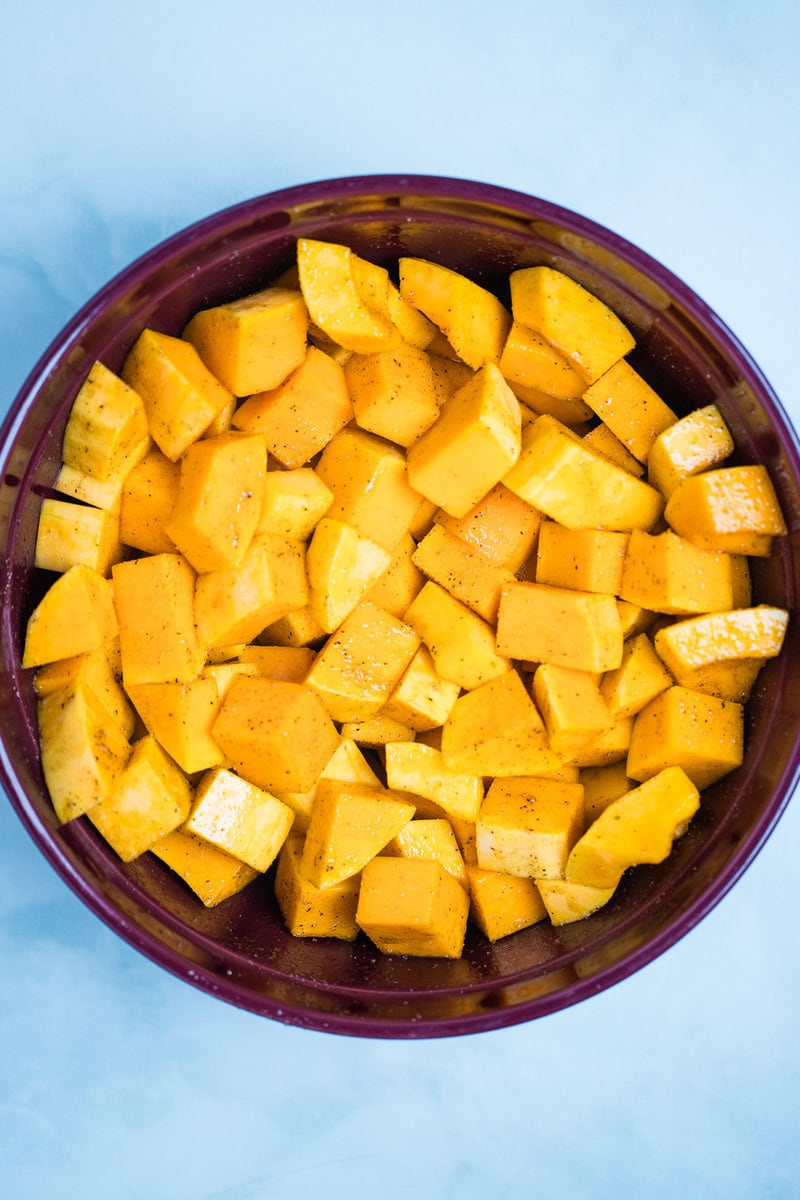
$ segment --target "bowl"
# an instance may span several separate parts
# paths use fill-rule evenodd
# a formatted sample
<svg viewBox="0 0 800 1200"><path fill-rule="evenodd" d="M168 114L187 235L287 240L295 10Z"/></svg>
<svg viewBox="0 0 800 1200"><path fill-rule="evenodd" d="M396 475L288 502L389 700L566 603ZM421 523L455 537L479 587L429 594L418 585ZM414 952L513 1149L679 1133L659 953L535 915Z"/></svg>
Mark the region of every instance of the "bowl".
<svg viewBox="0 0 800 1200"><path fill-rule="evenodd" d="M291 938L281 922L268 877L209 911L150 853L124 866L83 817L59 828L44 787L38 753L32 672L20 668L25 623L43 588L32 565L39 504L50 493L59 463L62 433L75 394L96 358L116 371L144 325L177 334L194 311L262 287L291 264L298 236L345 242L365 257L386 265L403 253L443 262L507 298L507 276L516 268L545 263L566 271L614 308L637 336L631 362L679 414L714 401L733 430L739 462L764 464L772 475L791 532L754 571L755 600L794 609L800 584L800 458L796 433L762 373L723 322L684 284L645 253L589 219L529 195L469 181L421 176L373 176L312 183L253 199L204 219L153 249L112 280L78 313L43 355L10 408L0 433L0 536L3 548L0 685L0 778L22 823L56 871L99 918L155 963L203 990L242 1008L297 1026L367 1037L412 1038L465 1034L528 1021L591 997L642 968L682 937L721 900L760 850L792 795L800 759L800 628L791 621L784 652L764 668L747 710L747 749L743 766L706 791L698 814L665 863L628 871L611 902L591 918L557 929L544 922L492 944L470 930L461 960L384 957L361 935L357 943Z"/></svg>

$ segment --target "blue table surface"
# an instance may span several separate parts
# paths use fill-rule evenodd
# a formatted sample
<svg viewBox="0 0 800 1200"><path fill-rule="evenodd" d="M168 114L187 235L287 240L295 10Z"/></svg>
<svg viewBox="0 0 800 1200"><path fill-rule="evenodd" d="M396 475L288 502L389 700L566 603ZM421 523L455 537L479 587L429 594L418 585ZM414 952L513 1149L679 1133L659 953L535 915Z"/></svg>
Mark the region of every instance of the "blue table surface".
<svg viewBox="0 0 800 1200"><path fill-rule="evenodd" d="M7 405L43 349L82 302L135 256L186 224L238 200L310 179L381 172L446 174L506 185L575 208L635 241L683 278L720 314L758 361L794 421L799 419L797 194L800 187L800 10L789 0L757 5L737 0L677 0L665 5L592 0L376 4L356 1L208 3L29 0L4 13L0 57L0 394ZM151 965L98 922L50 869L7 804L0 805L0 1192L11 1200L244 1200L358 1197L624 1197L744 1200L800 1196L797 1086L800 1081L800 891L797 866L800 805L794 802L750 870L694 932L637 975L569 1010L510 1030L416 1044L349 1039L290 1028L225 1006Z"/></svg>

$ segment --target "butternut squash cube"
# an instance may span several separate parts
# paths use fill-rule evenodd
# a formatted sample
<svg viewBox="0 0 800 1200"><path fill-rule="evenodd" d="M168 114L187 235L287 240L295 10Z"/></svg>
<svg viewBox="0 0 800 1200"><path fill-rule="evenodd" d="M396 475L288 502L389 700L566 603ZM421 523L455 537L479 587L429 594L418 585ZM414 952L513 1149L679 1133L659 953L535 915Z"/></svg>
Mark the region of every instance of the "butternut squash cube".
<svg viewBox="0 0 800 1200"><path fill-rule="evenodd" d="M299 683L303 682L315 656L314 651L307 647L293 647L254 645L247 645L240 651L239 658L241 662L254 665L258 673L266 678L276 679Z"/></svg>
<svg viewBox="0 0 800 1200"><path fill-rule="evenodd" d="M414 539L409 532L402 537L387 568L364 595L363 599L369 602L400 619L404 617L406 611L423 586L424 576L412 560L416 547Z"/></svg>
<svg viewBox="0 0 800 1200"><path fill-rule="evenodd" d="M385 755L387 785L395 791L408 793L433 802L443 814L469 821L476 819L484 794L483 779L475 773L453 769L446 764L443 754L434 748L415 742L399 742L386 744Z"/></svg>
<svg viewBox="0 0 800 1200"><path fill-rule="evenodd" d="M300 684L260 677L240 676L234 680L226 695L213 726L213 737L238 773L245 779L266 791L306 792L313 786L339 743L339 736L320 699L310 687Z"/></svg>
<svg viewBox="0 0 800 1200"><path fill-rule="evenodd" d="M291 541L306 541L310 537L319 521L325 516L333 500L332 493L311 468L301 467L296 469L269 471L264 478L262 506L256 532L281 537Z"/></svg>
<svg viewBox="0 0 800 1200"><path fill-rule="evenodd" d="M107 710L83 679L75 679L64 687L50 693L38 702L38 727L42 772L58 820L65 823L91 810L107 798L128 760L131 748L125 733L109 715Z"/></svg>
<svg viewBox="0 0 800 1200"><path fill-rule="evenodd" d="M27 624L22 663L24 668L35 667L97 649L119 634L119 627L112 597L110 582L91 568L80 564L70 568L56 579L32 613Z"/></svg>
<svg viewBox="0 0 800 1200"><path fill-rule="evenodd" d="M414 805L385 789L333 780L320 780L305 839L300 871L316 887L329 888L356 874L395 837L414 815Z"/></svg>
<svg viewBox="0 0 800 1200"><path fill-rule="evenodd" d="M509 671L510 662L498 652L495 633L491 626L436 583L427 582L406 611L405 620L414 629L430 650L437 671L440 676L469 690Z"/></svg>
<svg viewBox="0 0 800 1200"><path fill-rule="evenodd" d="M387 715L381 710L358 721L349 721L341 724L341 736L352 740L360 746L373 749L383 747L390 743L415 740L415 734L412 729Z"/></svg>
<svg viewBox="0 0 800 1200"><path fill-rule="evenodd" d="M503 589L498 613L497 648L502 655L535 663L549 663L578 670L603 672L617 668L622 660L623 637L619 613L613 596L571 590L538 583L516 582Z"/></svg>
<svg viewBox="0 0 800 1200"><path fill-rule="evenodd" d="M734 451L733 437L716 405L709 405L692 412L661 432L651 447L647 462L648 479L667 499L684 478L718 466Z"/></svg>
<svg viewBox="0 0 800 1200"><path fill-rule="evenodd" d="M528 777L496 779L489 788L476 823L476 841L478 866L483 869L532 878L562 878L568 855L584 829L583 787L579 784Z"/></svg>
<svg viewBox="0 0 800 1200"><path fill-rule="evenodd" d="M133 861L159 840L182 824L188 815L191 804L191 789L185 776L150 735L146 735L134 744L127 763L117 778L109 794L88 812L89 818L102 836L124 862Z"/></svg>
<svg viewBox="0 0 800 1200"><path fill-rule="evenodd" d="M40 699L72 683L85 684L105 708L109 716L129 738L134 734L135 716L124 691L120 686L114 673L108 647L101 646L96 649L42 666L36 672L34 679L35 692Z"/></svg>
<svg viewBox="0 0 800 1200"><path fill-rule="evenodd" d="M648 780L669 766L680 767L698 789L704 789L740 765L743 758L743 706L737 703L723 700L676 685L664 691L646 706L635 718L627 760L627 775L640 782Z"/></svg>
<svg viewBox="0 0 800 1200"><path fill-rule="evenodd" d="M608 672L603 676L599 690L612 718L617 720L634 715L674 682L672 677L657 654L647 634L642 632L624 643L622 663L616 670Z"/></svg>
<svg viewBox="0 0 800 1200"><path fill-rule="evenodd" d="M125 685L166 681L188 682L197 676L205 662L205 650L198 640L194 620L195 574L186 559L176 554L158 554L118 563L112 569L113 593L118 622Z"/></svg>
<svg viewBox="0 0 800 1200"><path fill-rule="evenodd" d="M89 567L103 576L107 575L112 565L120 560L123 553L119 533L119 517L101 509L45 497L41 503L34 557L34 566L47 571L63 572L78 564Z"/></svg>
<svg viewBox="0 0 800 1200"><path fill-rule="evenodd" d="M305 355L308 317L303 299L298 291L276 287L271 287L230 302L198 311L184 328L182 336L195 347L204 363L235 397L247 396L276 387L301 363Z"/></svg>
<svg viewBox="0 0 800 1200"><path fill-rule="evenodd" d="M536 703L544 721L552 751L565 759L569 759L595 741L612 723L612 716L598 686L598 676L589 672L545 663L537 668L533 678L533 692Z"/></svg>
<svg viewBox="0 0 800 1200"><path fill-rule="evenodd" d="M383 953L428 957L459 958L462 952L469 910L469 899L465 888L438 862L420 859L381 857L369 861L363 872L356 917L359 926Z"/></svg>
<svg viewBox="0 0 800 1200"><path fill-rule="evenodd" d="M230 432L210 439L200 440L188 448L182 459L178 495L175 506L165 527L167 535L198 572L224 570L240 566L250 545L260 517L267 464L267 451L262 437Z"/></svg>
<svg viewBox="0 0 800 1200"><path fill-rule="evenodd" d="M99 480L89 474L62 463L53 486L56 491L91 506L119 516L121 505L123 489L130 473L154 447L149 434L131 448L127 455L114 466L105 480Z"/></svg>
<svg viewBox="0 0 800 1200"><path fill-rule="evenodd" d="M551 922L556 928L583 919L591 915L609 902L615 891L616 887L598 888L576 883L563 879L543 879L535 881Z"/></svg>
<svg viewBox="0 0 800 1200"><path fill-rule="evenodd" d="M231 393L207 368L194 347L184 340L146 328L134 344L123 365L122 377L140 396L144 405L150 434L166 457L175 461L202 435L214 419L232 401Z"/></svg>
<svg viewBox="0 0 800 1200"><path fill-rule="evenodd" d="M541 514L513 493L501 482L492 487L462 518L454 518L440 509L436 515L436 522L449 533L454 534L498 566L517 572L534 551L542 519Z"/></svg>
<svg viewBox="0 0 800 1200"><path fill-rule="evenodd" d="M536 563L536 582L586 592L595 592L613 596L620 594L629 535L623 532L601 529L570 529L553 521L544 521L540 527Z"/></svg>
<svg viewBox="0 0 800 1200"><path fill-rule="evenodd" d="M765 663L765 659L746 659L723 660L692 669L678 669L675 676L675 682L684 687L726 700L731 700L743 704L748 700L758 676Z"/></svg>
<svg viewBox="0 0 800 1200"><path fill-rule="evenodd" d="M614 801L629 792L635 785L627 775L625 762L621 761L610 765L585 768L580 771L579 780L584 788L584 799L585 821L587 827Z"/></svg>
<svg viewBox="0 0 800 1200"><path fill-rule="evenodd" d="M381 710L381 714L414 731L423 731L433 729L444 724L451 712L460 692L460 685L442 678L436 670L432 656L426 646L422 644Z"/></svg>
<svg viewBox="0 0 800 1200"><path fill-rule="evenodd" d="M548 739L542 720L517 671L511 670L458 697L442 729L442 752L445 763L452 769L471 772L477 775L503 777L523 774L559 777L563 765Z"/></svg>
<svg viewBox="0 0 800 1200"><path fill-rule="evenodd" d="M164 682L127 684L128 693L146 728L187 775L223 765L227 759L211 732L221 707L221 699L217 683L213 676L205 673L188 682Z"/></svg>
<svg viewBox="0 0 800 1200"><path fill-rule="evenodd" d="M450 396L471 379L473 373L472 369L455 357L455 353L450 346L447 355L435 352L433 348L428 349L428 356L432 369L440 407Z"/></svg>
<svg viewBox="0 0 800 1200"><path fill-rule="evenodd" d="M175 872L198 897L206 907L213 907L241 891L258 876L258 872L243 862L212 845L203 839L182 829L176 829L150 847L151 852Z"/></svg>
<svg viewBox="0 0 800 1200"><path fill-rule="evenodd" d="M330 937L352 942L359 933L355 918L361 877L354 875L331 887L320 889L304 877L300 868L303 850L303 838L291 833L279 853L275 881L275 895L287 929L293 937Z"/></svg>
<svg viewBox="0 0 800 1200"><path fill-rule="evenodd" d="M583 435L582 439L585 446L589 447L593 452L598 453L637 478L643 476L645 468L642 463L637 460L609 428L602 421L593 428ZM651 479L652 485L656 486Z"/></svg>
<svg viewBox="0 0 800 1200"><path fill-rule="evenodd" d="M656 631L654 642L657 653L673 675L733 659L752 658L766 659L777 656L782 648L789 616L785 609L767 605L758 605L753 607L687 618Z"/></svg>
<svg viewBox="0 0 800 1200"><path fill-rule="evenodd" d="M564 355L587 382L591 383L632 350L635 344L633 336L611 309L576 281L556 269L544 265L514 271L510 277L512 309L514 319L538 333Z"/></svg>
<svg viewBox="0 0 800 1200"><path fill-rule="evenodd" d="M471 901L470 915L489 941L494 942L522 929L527 928L543 919L548 914L538 888L532 879L494 871L483 870L476 866L467 866L467 872Z"/></svg>
<svg viewBox="0 0 800 1200"><path fill-rule="evenodd" d="M585 389L585 380L564 355L538 333L515 320L509 330L498 365L501 372L511 385L520 384L525 388L535 389L554 399L579 401ZM577 409L582 410L582 419L589 419L592 411L585 405L579 404Z"/></svg>
<svg viewBox="0 0 800 1200"><path fill-rule="evenodd" d="M476 371L488 363L496 364L500 359L511 322L509 313L494 295L459 273L442 265L415 258L401 257L399 261L400 295L409 303L424 313L441 331L459 358Z"/></svg>
<svg viewBox="0 0 800 1200"><path fill-rule="evenodd" d="M137 392L100 362L95 362L74 400L64 433L62 448L63 464L99 481L106 481L148 436L148 424L143 403Z"/></svg>
<svg viewBox="0 0 800 1200"><path fill-rule="evenodd" d="M642 462L646 462L654 442L663 431L677 422L678 416L625 360L619 360L583 393L583 400L615 435L635 458Z"/></svg>
<svg viewBox="0 0 800 1200"><path fill-rule="evenodd" d="M635 717L627 717L614 720L610 726L594 740L564 757L567 765L581 769L592 767L611 765L625 759L629 750Z"/></svg>
<svg viewBox="0 0 800 1200"><path fill-rule="evenodd" d="M404 454L397 447L365 431L350 427L342 431L329 441L315 468L319 477L333 493L334 500L326 515L351 525L359 534L380 545L393 554L408 530L419 508L422 496L410 486Z"/></svg>
<svg viewBox="0 0 800 1200"><path fill-rule="evenodd" d="M453 829L448 820L444 818L428 818L411 820L388 844L383 853L403 858L413 858L437 861L465 887L468 887L467 873L463 857Z"/></svg>
<svg viewBox="0 0 800 1200"><path fill-rule="evenodd" d="M364 302L356 286L351 269L352 252L348 246L299 237L297 247L297 262L300 286L311 320L330 339L353 353L367 354L393 348L399 344L400 336L394 325L381 316Z"/></svg>
<svg viewBox="0 0 800 1200"><path fill-rule="evenodd" d="M626 869L639 864L663 862L670 853L674 839L683 833L699 807L700 797L698 789L681 767L676 765L667 767L642 784L611 803L593 822L571 850L566 866L566 878L569 882L597 888L615 887Z"/></svg>
<svg viewBox="0 0 800 1200"><path fill-rule="evenodd" d="M321 642L325 637L325 632L311 612L310 607L306 605L295 610L267 626L258 637L258 641L268 645L275 645L287 647L304 647Z"/></svg>
<svg viewBox="0 0 800 1200"><path fill-rule="evenodd" d="M502 587L515 579L512 571L491 561L482 552L448 531L440 524L436 524L420 542L413 555L413 562L427 577L440 585L489 623L495 622Z"/></svg>
<svg viewBox="0 0 800 1200"><path fill-rule="evenodd" d="M164 530L177 501L180 485L181 463L171 461L154 446L139 463L135 465L125 479L120 496L120 539L126 545L150 554L175 553L177 547Z"/></svg>
<svg viewBox="0 0 800 1200"><path fill-rule="evenodd" d="M631 535L625 559L620 592L622 598L641 607L667 614L687 614L723 611L733 607L734 568L732 555L703 549L668 529L656 536L636 529Z"/></svg>
<svg viewBox="0 0 800 1200"><path fill-rule="evenodd" d="M309 605L312 614L326 633L332 633L353 610L365 594L389 566L392 557L388 550L358 533L352 526L335 519L323 517L317 525L307 550L306 561L310 593Z"/></svg>
<svg viewBox="0 0 800 1200"><path fill-rule="evenodd" d="M343 734L337 748L333 753L320 774L319 779L306 793L277 790L276 795L293 810L294 816L293 832L303 832L307 830L320 779L330 779L346 783L359 783L378 788L382 786L378 777L372 769L355 741Z"/></svg>
<svg viewBox="0 0 800 1200"><path fill-rule="evenodd" d="M284 466L291 469L303 467L353 418L353 410L342 368L329 354L311 344L299 365L281 384L271 390L255 392L237 409L233 417L233 424L237 429L262 435L270 452Z"/></svg>
<svg viewBox="0 0 800 1200"><path fill-rule="evenodd" d="M405 447L409 446L433 424L439 413L438 395L429 358L425 352L407 344L401 344L392 350L368 355L353 354L345 366L345 378L353 405L357 423L360 427Z"/></svg>
<svg viewBox="0 0 800 1200"><path fill-rule="evenodd" d="M363 601L349 614L336 632L328 639L307 675L306 682L321 698L332 718L337 721L359 721L376 713L385 704L396 684L410 663L420 643L420 638L413 628L372 605Z"/></svg>
<svg viewBox="0 0 800 1200"><path fill-rule="evenodd" d="M275 859L292 826L293 816L291 809L269 793L226 769L215 769L204 775L197 786L192 807L184 828L244 862L258 872L265 872Z"/></svg>
<svg viewBox="0 0 800 1200"><path fill-rule="evenodd" d="M407 457L409 481L412 487L456 518L463 517L514 466L520 453L521 419L519 404L497 368L490 362L445 402L435 423L410 447Z"/></svg>
<svg viewBox="0 0 800 1200"><path fill-rule="evenodd" d="M351 252L349 261L351 275L358 294L365 304L385 321L396 328L406 344L425 350L437 333L436 327L420 312L404 300L385 268L366 260Z"/></svg>
<svg viewBox="0 0 800 1200"><path fill-rule="evenodd" d="M666 519L675 532L704 549L763 557L769 555L772 537L786 535L787 529L773 485L765 468L758 464L709 470L683 479L671 493L665 511Z"/></svg>
<svg viewBox="0 0 800 1200"><path fill-rule="evenodd" d="M196 584L194 615L199 638L205 646L215 647L251 641L279 619L308 603L309 595L303 544L265 535L254 536L240 567L211 571L200 575Z"/></svg>
<svg viewBox="0 0 800 1200"><path fill-rule="evenodd" d="M518 462L503 478L504 485L527 502L567 528L596 528L600 520L604 529L614 530L649 529L662 514L663 500L659 492L586 445L579 436L549 415L542 415L523 432L521 451Z"/></svg>
<svg viewBox="0 0 800 1200"><path fill-rule="evenodd" d="M509 385L520 403L522 417L523 429L541 415L550 415L568 427L573 428L582 436L586 421L592 416L591 412L581 399L560 399L538 389L510 381Z"/></svg>

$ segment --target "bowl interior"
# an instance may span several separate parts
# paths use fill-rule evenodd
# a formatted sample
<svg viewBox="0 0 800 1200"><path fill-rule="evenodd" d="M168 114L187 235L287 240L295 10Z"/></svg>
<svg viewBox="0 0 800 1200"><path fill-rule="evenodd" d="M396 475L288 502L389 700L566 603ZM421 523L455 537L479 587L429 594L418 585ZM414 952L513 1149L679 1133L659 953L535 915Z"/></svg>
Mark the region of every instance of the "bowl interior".
<svg viewBox="0 0 800 1200"><path fill-rule="evenodd" d="M126 867L83 819L59 829L43 786L38 760L31 673L19 668L25 621L47 583L31 567L40 499L51 494L67 415L79 387L96 358L116 371L144 325L177 335L196 310L264 286L291 263L299 235L344 242L369 259L389 266L400 255L416 255L454 266L508 301L507 277L516 268L545 263L566 271L611 305L633 330L638 343L630 361L677 412L716 402L733 431L740 463L761 462L771 471L791 532L771 559L755 566L755 600L795 608L800 560L794 546L800 518L800 462L795 434L771 389L735 338L693 293L648 256L593 222L532 197L465 181L383 176L308 185L247 202L201 222L150 252L117 277L71 322L35 368L4 423L0 453L0 537L3 546L0 687L0 772L11 801L42 851L81 898L120 934L159 964L235 1004L291 1023L358 1035L412 1037L461 1033L519 1022L565 1006L607 987L655 957L691 928L727 891L767 838L790 796L797 772L800 672L797 629L792 621L784 654L764 669L748 708L746 764L706 792L700 812L665 864L628 872L611 903L590 919L556 930L544 922L492 945L473 932L459 961L386 958L361 939L355 944L289 937L281 923L268 876L214 910L207 910L149 853Z"/></svg>

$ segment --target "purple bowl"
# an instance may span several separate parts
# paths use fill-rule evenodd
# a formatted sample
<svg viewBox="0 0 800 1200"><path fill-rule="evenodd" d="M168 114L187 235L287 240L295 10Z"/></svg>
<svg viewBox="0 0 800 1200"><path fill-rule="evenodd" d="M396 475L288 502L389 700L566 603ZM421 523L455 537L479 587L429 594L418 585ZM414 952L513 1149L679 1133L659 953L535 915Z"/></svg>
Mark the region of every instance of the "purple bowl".
<svg viewBox="0 0 800 1200"><path fill-rule="evenodd" d="M726 326L690 289L646 254L590 220L528 195L468 181L416 176L374 176L312 183L251 200L212 216L167 240L120 273L77 314L42 357L13 403L0 432L0 536L3 545L0 686L0 778L20 819L50 863L88 907L139 951L179 977L242 1008L297 1026L358 1036L412 1038L465 1034L527 1021L586 999L638 970L676 942L719 902L764 844L788 802L797 778L800 734L800 628L791 621L785 652L763 670L747 712L747 749L744 765L706 792L700 812L665 864L628 871L611 903L588 920L555 929L545 922L493 944L470 931L459 961L383 957L367 941L295 940L283 928L268 877L209 911L151 854L124 866L83 818L59 828L44 788L38 756L32 674L19 665L26 618L43 590L32 563L39 504L54 482L66 418L78 388L97 358L116 371L144 325L177 334L194 311L263 286L291 263L298 236L341 241L378 263L410 254L446 263L507 298L507 277L515 268L544 263L563 269L611 305L636 334L633 364L678 412L716 402L735 435L738 461L763 463L772 475L791 531L768 561L755 564L755 598L794 610L800 582L800 555L794 548L800 521L800 462L797 437L768 382Z"/></svg>

